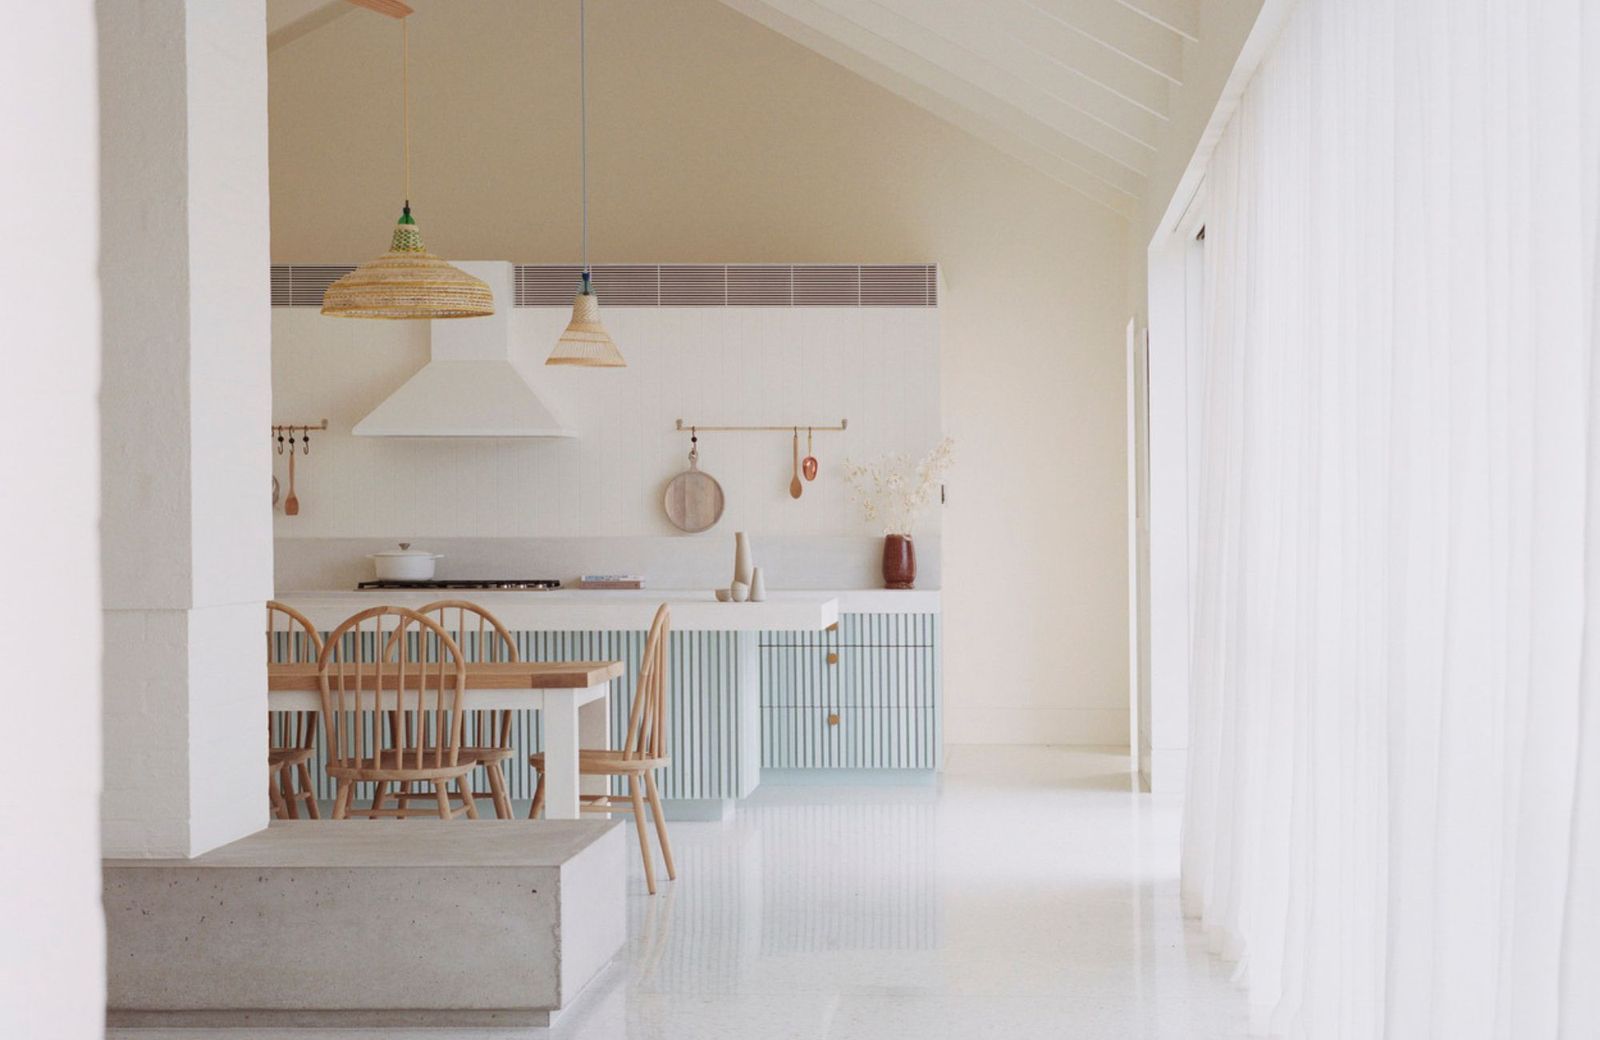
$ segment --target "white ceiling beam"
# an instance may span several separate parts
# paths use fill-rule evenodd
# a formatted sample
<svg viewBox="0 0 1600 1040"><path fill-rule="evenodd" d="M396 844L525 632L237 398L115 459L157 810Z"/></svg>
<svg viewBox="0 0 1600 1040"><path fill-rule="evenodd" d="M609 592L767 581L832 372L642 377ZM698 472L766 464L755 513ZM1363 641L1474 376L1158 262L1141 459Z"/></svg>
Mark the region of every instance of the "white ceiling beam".
<svg viewBox="0 0 1600 1040"><path fill-rule="evenodd" d="M1131 104L1165 119L1170 109L1170 82L1152 71L1127 59L1092 39L1020 0L995 0L983 11L1004 33L1024 48L1032 50L1064 69L1089 79Z"/></svg>
<svg viewBox="0 0 1600 1040"><path fill-rule="evenodd" d="M1016 82L1025 96L1016 102L1024 107L1036 106L1046 111L1056 105L1065 105L1152 149L1158 144L1165 119L1126 99L1071 68L1056 63L1009 34L985 10L963 0L875 0L879 4L920 25L964 54L965 66L987 66L991 73ZM981 72L963 73L965 78L981 84Z"/></svg>
<svg viewBox="0 0 1600 1040"><path fill-rule="evenodd" d="M1199 0L1117 0L1124 6L1191 41L1199 41Z"/></svg>
<svg viewBox="0 0 1600 1040"><path fill-rule="evenodd" d="M1149 140L1141 140L1089 115L1003 69L978 57L967 47L933 31L920 22L904 16L877 0L806 0L877 39L869 44L885 61L906 55L1007 104L1053 131L1093 150L1112 162L1142 175L1147 173L1155 153L1153 131ZM921 0L909 4L926 17L932 8ZM946 26L959 38L961 26ZM783 0L772 0L781 10Z"/></svg>
<svg viewBox="0 0 1600 1040"><path fill-rule="evenodd" d="M1182 82L1183 38L1114 0L1024 0L1030 7L1169 81L1176 84Z"/></svg>
<svg viewBox="0 0 1600 1040"><path fill-rule="evenodd" d="M963 78L942 61L899 44L879 30L901 31L905 25L883 21L883 15L893 15L876 6L853 0L760 0L764 5L808 25L887 68L991 120L1012 133L1048 147L1092 175L1130 194L1139 194L1144 186L1145 170L1154 155L1123 139L1121 149L1127 156L1116 156L1065 132L1060 125L1043 122L1003 98ZM866 19L870 25L856 19L865 13Z"/></svg>
<svg viewBox="0 0 1600 1040"><path fill-rule="evenodd" d="M992 98L984 102L982 92L968 88L969 100L976 96L976 107L954 99L949 91L952 84L922 67L916 76L905 74L842 39L866 34L851 31L851 24L812 4L804 6L795 0L721 0L727 6L941 118L1126 219L1133 216L1144 178L1127 173L1116 184L1092 173L1061 148L1072 144L1028 119L1016 119L994 109L1010 109ZM795 16L789 9L809 6L804 19Z"/></svg>

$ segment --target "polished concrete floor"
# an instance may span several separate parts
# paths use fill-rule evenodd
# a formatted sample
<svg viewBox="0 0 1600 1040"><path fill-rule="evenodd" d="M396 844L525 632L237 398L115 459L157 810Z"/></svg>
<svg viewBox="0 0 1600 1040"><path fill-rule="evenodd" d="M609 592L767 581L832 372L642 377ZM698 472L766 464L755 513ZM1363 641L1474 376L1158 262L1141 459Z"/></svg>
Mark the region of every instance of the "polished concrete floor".
<svg viewBox="0 0 1600 1040"><path fill-rule="evenodd" d="M931 1040L984 1038L1103 1040L1233 1038L1246 1036L1244 998L1179 910L1176 870L1178 804L1129 791L1126 756L1059 749L955 747L937 786L765 787L728 822L673 824L680 879L648 897L637 859L629 883L630 942L624 959L551 1031L460 1031L471 1038L738 1040ZM268 1040L393 1040L442 1034L404 1031L162 1031L113 1031L126 1040Z"/></svg>

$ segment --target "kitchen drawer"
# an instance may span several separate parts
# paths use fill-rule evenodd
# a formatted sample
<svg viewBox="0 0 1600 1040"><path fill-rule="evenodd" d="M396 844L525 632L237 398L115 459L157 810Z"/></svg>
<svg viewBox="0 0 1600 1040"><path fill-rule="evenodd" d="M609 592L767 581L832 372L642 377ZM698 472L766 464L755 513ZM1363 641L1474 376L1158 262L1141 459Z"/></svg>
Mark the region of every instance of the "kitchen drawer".
<svg viewBox="0 0 1600 1040"><path fill-rule="evenodd" d="M937 767L940 743L936 710L929 708L845 708L838 711L839 724L829 727L834 731L831 737L836 756L834 766L845 769L932 769Z"/></svg>
<svg viewBox="0 0 1600 1040"><path fill-rule="evenodd" d="M764 707L790 708L805 707L829 708L838 705L839 652L822 647L780 647L763 647L760 651L761 677L761 702Z"/></svg>
<svg viewBox="0 0 1600 1040"><path fill-rule="evenodd" d="M762 707L762 767L776 769L808 769L837 768L839 764L839 726L828 721L838 714L825 708L784 708Z"/></svg>
<svg viewBox="0 0 1600 1040"><path fill-rule="evenodd" d="M842 646L837 653L836 678L837 700L831 702L843 708L932 708L937 702L937 650L931 646Z"/></svg>
<svg viewBox="0 0 1600 1040"><path fill-rule="evenodd" d="M937 711L932 708L858 708L833 711L815 708L762 708L762 766L771 769L933 769L938 767L940 737Z"/></svg>

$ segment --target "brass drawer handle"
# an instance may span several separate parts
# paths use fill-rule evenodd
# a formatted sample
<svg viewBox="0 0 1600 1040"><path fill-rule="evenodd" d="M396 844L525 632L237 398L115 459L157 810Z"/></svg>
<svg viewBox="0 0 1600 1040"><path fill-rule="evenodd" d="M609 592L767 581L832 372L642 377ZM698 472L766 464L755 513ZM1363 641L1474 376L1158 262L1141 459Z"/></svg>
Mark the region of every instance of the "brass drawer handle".
<svg viewBox="0 0 1600 1040"><path fill-rule="evenodd" d="M839 622L836 621L827 626L826 631L834 632L838 631L839 627Z"/></svg>
<svg viewBox="0 0 1600 1040"><path fill-rule="evenodd" d="M827 654L826 660L828 665L838 665L839 655L833 651Z"/></svg>
<svg viewBox="0 0 1600 1040"><path fill-rule="evenodd" d="M838 726L841 717L836 713L829 713L827 720L829 726Z"/></svg>

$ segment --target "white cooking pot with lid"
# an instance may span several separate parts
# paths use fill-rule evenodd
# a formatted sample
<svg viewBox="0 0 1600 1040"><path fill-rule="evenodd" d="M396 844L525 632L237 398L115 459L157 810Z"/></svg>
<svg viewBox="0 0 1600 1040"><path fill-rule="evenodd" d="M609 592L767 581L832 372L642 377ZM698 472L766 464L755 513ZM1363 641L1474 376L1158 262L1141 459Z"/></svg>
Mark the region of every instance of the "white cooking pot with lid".
<svg viewBox="0 0 1600 1040"><path fill-rule="evenodd" d="M411 543L399 543L398 549L371 554L367 557L373 561L377 580L415 581L430 580L435 576L435 562L443 555L411 549Z"/></svg>

